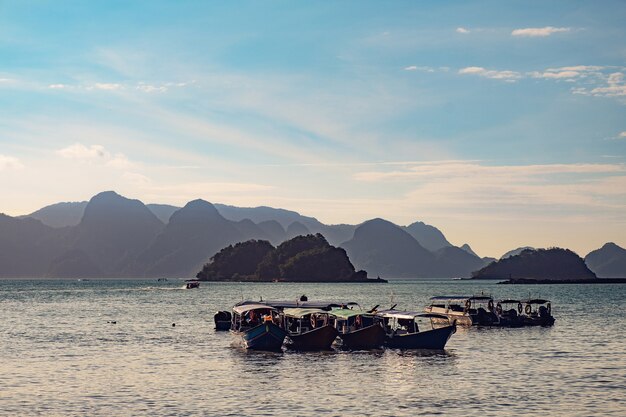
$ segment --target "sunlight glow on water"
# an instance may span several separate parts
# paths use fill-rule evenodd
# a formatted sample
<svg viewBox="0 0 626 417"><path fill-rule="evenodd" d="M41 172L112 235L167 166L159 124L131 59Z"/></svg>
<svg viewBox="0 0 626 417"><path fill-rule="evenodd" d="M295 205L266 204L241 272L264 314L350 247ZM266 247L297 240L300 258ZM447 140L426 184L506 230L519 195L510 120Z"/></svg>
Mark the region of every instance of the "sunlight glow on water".
<svg viewBox="0 0 626 417"><path fill-rule="evenodd" d="M501 286L491 282L427 281L394 281L388 284L276 284L203 283L199 290L181 290L179 281L28 281L0 281L0 359L0 415L157 415L286 416L299 415L373 416L430 415L440 414L476 416L505 415L626 415L626 346L623 335L626 285ZM377 351L372 352L274 353L248 352L233 347L230 333L214 333L212 317L215 310L228 309L240 299L294 298L304 293L312 300L337 298L357 300L363 308L398 303L398 308L421 309L430 296L439 294L476 293L482 291L501 297L541 296L552 299L556 325L551 328L496 329L461 328L452 337L445 352Z"/></svg>

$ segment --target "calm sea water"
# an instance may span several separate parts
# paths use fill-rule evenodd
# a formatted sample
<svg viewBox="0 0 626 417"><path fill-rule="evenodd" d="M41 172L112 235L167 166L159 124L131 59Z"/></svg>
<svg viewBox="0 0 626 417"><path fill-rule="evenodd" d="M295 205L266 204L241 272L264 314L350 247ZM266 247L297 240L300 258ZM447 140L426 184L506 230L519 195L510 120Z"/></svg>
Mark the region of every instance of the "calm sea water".
<svg viewBox="0 0 626 417"><path fill-rule="evenodd" d="M626 285L499 286L491 282L449 281L394 281L388 284L351 285L345 284L276 284L203 283L199 290L183 290L181 281L158 282L154 280L104 281L0 280L0 416L124 416L128 415L217 416L365 416L464 415L469 416L538 415L565 416L626 415L626 344L624 337ZM450 340L446 351L438 353L393 351L342 353L275 353L247 352L231 346L233 335L213 332L213 312L228 308L243 298L295 298L304 293L311 299L354 299L365 308L398 303L398 308L421 309L432 295L477 293L483 291L498 297L542 296L552 300L556 325L551 328L498 329L460 328Z"/></svg>

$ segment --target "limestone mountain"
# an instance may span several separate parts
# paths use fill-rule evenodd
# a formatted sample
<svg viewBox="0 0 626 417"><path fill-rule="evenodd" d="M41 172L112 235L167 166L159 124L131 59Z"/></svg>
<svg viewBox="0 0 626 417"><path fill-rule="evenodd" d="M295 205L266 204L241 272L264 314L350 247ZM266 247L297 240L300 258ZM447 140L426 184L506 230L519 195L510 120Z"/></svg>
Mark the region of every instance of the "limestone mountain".
<svg viewBox="0 0 626 417"><path fill-rule="evenodd" d="M138 255L149 245L163 228L163 224L142 202L125 198L114 192L110 191L98 194L91 199L85 208L84 214L80 223L71 229L68 235L68 242L71 249L82 251L92 263L96 265L105 277L130 276L134 271L127 269Z"/></svg>
<svg viewBox="0 0 626 417"><path fill-rule="evenodd" d="M595 272L598 277L609 278L626 278L626 249L619 246L614 243L610 242L602 246L602 248L590 252L585 258L585 262L590 269Z"/></svg>
<svg viewBox="0 0 626 417"><path fill-rule="evenodd" d="M147 204L146 206L149 210L155 214L155 216L165 224L167 224L170 218L173 213L180 209L180 207L164 204Z"/></svg>
<svg viewBox="0 0 626 417"><path fill-rule="evenodd" d="M441 231L435 227L419 221L402 228L407 232L423 247L428 250L434 252L442 248L453 246L447 240Z"/></svg>
<svg viewBox="0 0 626 417"><path fill-rule="evenodd" d="M223 247L245 240L243 235L237 228L234 223L223 218L212 204L203 200L195 200L190 202L171 216L169 222L164 229L138 258L135 268L143 268L143 275L152 277L162 275L180 277L193 277L210 258Z"/></svg>
<svg viewBox="0 0 626 417"><path fill-rule="evenodd" d="M39 220L44 224L52 227L59 228L78 225L83 217L84 211L88 201L83 201L81 202L62 202L46 206L24 217L29 217Z"/></svg>
<svg viewBox="0 0 626 417"><path fill-rule="evenodd" d="M433 277L434 272L435 255L424 248L408 233L400 227L388 221L379 218L363 222L355 231L353 238L341 245L345 250L357 269L366 269L371 276L380 276L384 278L417 277Z"/></svg>
<svg viewBox="0 0 626 417"><path fill-rule="evenodd" d="M291 239L297 236L305 236L311 234L311 233L306 226L301 223L297 221L295 221L288 226L286 230L286 235L288 239Z"/></svg>

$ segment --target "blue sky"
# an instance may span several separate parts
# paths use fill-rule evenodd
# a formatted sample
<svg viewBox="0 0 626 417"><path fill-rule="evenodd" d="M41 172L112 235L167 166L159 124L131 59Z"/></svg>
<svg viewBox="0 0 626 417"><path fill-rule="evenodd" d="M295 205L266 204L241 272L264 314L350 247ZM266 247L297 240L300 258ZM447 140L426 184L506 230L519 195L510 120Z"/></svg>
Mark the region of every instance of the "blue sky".
<svg viewBox="0 0 626 417"><path fill-rule="evenodd" d="M566 246L583 254L609 240L626 247L626 3L618 1L456 2L208 2L112 1L72 2L0 1L0 184L3 196L0 211L17 216L54 202L86 200L99 191L112 189L143 201L182 205L195 198L246 206L269 205L296 210L329 223L355 223L381 216L402 225L421 220L439 227L454 244L469 243L479 254L496 256L515 246Z"/></svg>

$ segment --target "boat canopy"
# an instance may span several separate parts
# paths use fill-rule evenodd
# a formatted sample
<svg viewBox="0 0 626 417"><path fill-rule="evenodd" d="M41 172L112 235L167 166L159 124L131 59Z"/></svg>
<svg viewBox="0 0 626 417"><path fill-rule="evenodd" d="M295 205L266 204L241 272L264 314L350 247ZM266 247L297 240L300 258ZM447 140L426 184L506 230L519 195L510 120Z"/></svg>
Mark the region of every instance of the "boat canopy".
<svg viewBox="0 0 626 417"><path fill-rule="evenodd" d="M442 314L432 313L425 313L409 311L391 310L383 310L377 312L376 315L386 318L408 319L423 318L431 318L448 319L448 316Z"/></svg>
<svg viewBox="0 0 626 417"><path fill-rule="evenodd" d="M435 301L464 301L472 297L468 296L462 296L456 295L458 296L439 296L431 297L430 300Z"/></svg>
<svg viewBox="0 0 626 417"><path fill-rule="evenodd" d="M488 295L476 295L469 297L470 300L483 301L488 301L493 299L493 297Z"/></svg>
<svg viewBox="0 0 626 417"><path fill-rule="evenodd" d="M269 309L274 311L276 310L272 307L265 304L261 304L257 303L258 304L253 304L237 305L233 307L233 311L237 314L241 314L240 315L252 310L265 309Z"/></svg>
<svg viewBox="0 0 626 417"><path fill-rule="evenodd" d="M286 316L294 318L301 318L307 315L312 314L326 314L330 312L321 309L315 308L286 308L282 311Z"/></svg>
<svg viewBox="0 0 626 417"><path fill-rule="evenodd" d="M329 313L335 316L340 319L344 319L346 320L352 317L365 314L364 312L360 310L344 309L334 309L328 312Z"/></svg>
<svg viewBox="0 0 626 417"><path fill-rule="evenodd" d="M332 308L338 308L346 306L360 307L358 303L351 301L343 301L339 300L329 301L310 301L288 300L264 300L260 301L242 301L236 305L257 304L264 304L272 307L281 309L290 308L312 308L329 310Z"/></svg>
<svg viewBox="0 0 626 417"><path fill-rule="evenodd" d="M521 300L522 303L527 304L543 304L548 303L551 301L544 299L528 299L524 300Z"/></svg>

